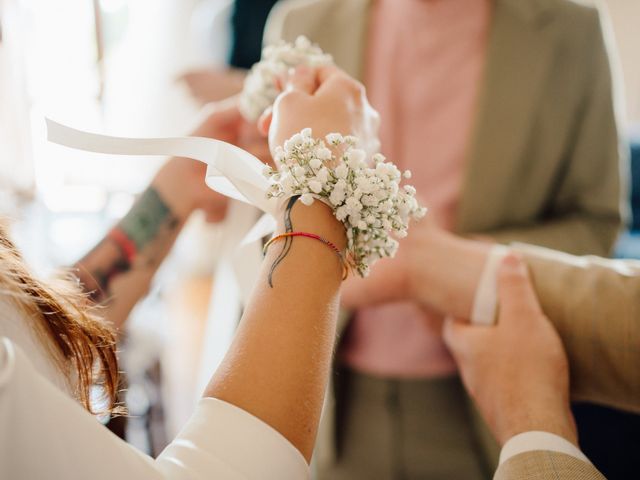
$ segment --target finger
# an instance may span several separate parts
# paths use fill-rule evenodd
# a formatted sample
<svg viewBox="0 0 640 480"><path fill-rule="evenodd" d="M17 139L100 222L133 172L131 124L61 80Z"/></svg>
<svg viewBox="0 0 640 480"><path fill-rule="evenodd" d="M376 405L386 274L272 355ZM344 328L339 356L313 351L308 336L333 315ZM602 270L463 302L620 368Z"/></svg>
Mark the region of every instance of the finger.
<svg viewBox="0 0 640 480"><path fill-rule="evenodd" d="M512 253L505 257L499 270L498 275L498 292L500 307L500 322L520 321L533 315L541 315L542 311L534 289L530 279L526 265L520 257Z"/></svg>
<svg viewBox="0 0 640 480"><path fill-rule="evenodd" d="M232 123L243 119L238 107L238 96L234 96L223 100L215 102L211 102L203 106L198 116L201 119L209 119L210 117L214 119L216 123L223 124Z"/></svg>
<svg viewBox="0 0 640 480"><path fill-rule="evenodd" d="M262 114L258 120L257 126L259 131L262 136L267 137L268 135L271 124L273 117L273 107L269 106Z"/></svg>
<svg viewBox="0 0 640 480"><path fill-rule="evenodd" d="M344 74L343 70L334 65L328 65L320 67L316 70L316 76L318 84L321 85L325 83L328 80L335 75L340 74Z"/></svg>
<svg viewBox="0 0 640 480"><path fill-rule="evenodd" d="M480 341L478 327L471 325L468 322L449 316L444 321L442 332L443 338L446 344L455 358L457 362L471 353L475 348L475 343Z"/></svg>
<svg viewBox="0 0 640 480"><path fill-rule="evenodd" d="M220 131L220 129L239 127L243 119L242 115L239 110L236 96L219 102L213 102L205 105L200 111L195 121L190 135L195 136L202 136L206 137L211 136L211 131Z"/></svg>
<svg viewBox="0 0 640 480"><path fill-rule="evenodd" d="M299 91L310 95L314 93L317 87L316 71L312 68L304 65L300 65L293 70L292 74L289 75L287 85L287 90Z"/></svg>

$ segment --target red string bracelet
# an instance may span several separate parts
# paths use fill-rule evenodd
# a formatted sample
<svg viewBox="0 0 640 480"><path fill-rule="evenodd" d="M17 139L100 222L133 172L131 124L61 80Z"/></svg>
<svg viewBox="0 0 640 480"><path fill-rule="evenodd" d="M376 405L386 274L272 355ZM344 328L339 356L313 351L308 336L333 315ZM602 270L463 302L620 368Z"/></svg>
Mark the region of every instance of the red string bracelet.
<svg viewBox="0 0 640 480"><path fill-rule="evenodd" d="M333 250L339 258L343 268L343 281L348 277L348 267L343 254L335 244L313 233L301 232L286 232L275 236L265 243L263 249L263 253L266 253L269 247L274 243L280 240L290 237L303 237L313 239L321 242Z"/></svg>

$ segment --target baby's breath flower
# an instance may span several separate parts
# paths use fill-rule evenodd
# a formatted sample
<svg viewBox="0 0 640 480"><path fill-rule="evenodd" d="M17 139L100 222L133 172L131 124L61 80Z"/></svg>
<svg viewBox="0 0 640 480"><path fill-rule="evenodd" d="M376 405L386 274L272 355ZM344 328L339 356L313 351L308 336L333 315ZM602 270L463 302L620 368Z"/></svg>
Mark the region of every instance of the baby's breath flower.
<svg viewBox="0 0 640 480"><path fill-rule="evenodd" d="M318 149L315 153L316 153L317 158L323 161L330 160L332 156L332 154L331 150L325 147L323 147Z"/></svg>
<svg viewBox="0 0 640 480"><path fill-rule="evenodd" d="M311 194L307 193L306 193L302 195L301 195L300 199L303 204L308 206L312 204L313 204L314 200L313 196Z"/></svg>
<svg viewBox="0 0 640 480"><path fill-rule="evenodd" d="M338 133L330 134L324 139L313 139L311 129L306 129L285 142L284 148L276 152L280 159L280 172L265 167L265 173L273 183L267 195L274 197L289 197L293 195L301 195L302 204L309 205L313 203L314 197L328 199L327 203L333 207L335 217L345 225L347 237L347 248L354 268L362 277L367 275L370 264L383 257L394 257L399 243L389 235L393 234L400 238L406 236L410 219L423 217L427 210L419 206L415 196L415 188L408 186L399 189L401 178L407 176L407 172L402 173L381 155L377 154L373 156L373 167L367 166L365 152L354 147L358 142L355 137L344 137ZM338 159L324 141L332 146L345 145L343 152Z"/></svg>
<svg viewBox="0 0 640 480"><path fill-rule="evenodd" d="M332 56L324 53L318 46L314 45L305 37L300 36L292 45L284 42L277 45L269 46L263 49L261 61L254 65L246 78L239 102L240 110L246 119L255 122L266 109L272 105L280 92L277 86L277 79L287 74L288 70L299 65L307 65L313 67L333 64Z"/></svg>
<svg viewBox="0 0 640 480"><path fill-rule="evenodd" d="M320 159L316 157L317 158L314 158L309 161L309 165L314 169L319 169L322 165L323 164L321 160Z"/></svg>
<svg viewBox="0 0 640 480"><path fill-rule="evenodd" d="M327 142L332 145L336 146L341 145L344 141L344 139L342 135L338 133L330 133L325 136Z"/></svg>
<svg viewBox="0 0 640 480"><path fill-rule="evenodd" d="M322 191L323 187L322 183L320 181L316 180L310 180L308 186L309 184L309 188L313 193L318 194Z"/></svg>

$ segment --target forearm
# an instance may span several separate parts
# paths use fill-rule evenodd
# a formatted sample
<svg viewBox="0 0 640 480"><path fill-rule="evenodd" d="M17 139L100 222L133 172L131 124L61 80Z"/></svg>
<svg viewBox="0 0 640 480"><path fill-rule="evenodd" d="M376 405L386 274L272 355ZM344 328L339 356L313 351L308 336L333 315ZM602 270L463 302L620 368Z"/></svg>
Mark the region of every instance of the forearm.
<svg viewBox="0 0 640 480"><path fill-rule="evenodd" d="M190 213L190 209L174 200L172 194L165 186L165 179L155 180L141 195L127 214L116 226L112 228L102 241L74 265L81 285L93 301L104 305L103 316L117 327L121 326L134 306L147 292L152 279L158 268L169 252Z"/></svg>
<svg viewBox="0 0 640 480"><path fill-rule="evenodd" d="M433 308L447 314L462 318L470 318L476 297L477 290L483 270L492 247L491 243L459 237L440 230L434 230L427 235L421 245L421 253L413 256L420 258L420 262L408 262L408 268L412 271L409 293L414 297ZM564 251L595 252L608 250L612 244L617 223L614 219L598 221L584 218L567 218L539 224L535 226L512 227L481 233L486 237L499 243L522 242L546 246Z"/></svg>
<svg viewBox="0 0 640 480"><path fill-rule="evenodd" d="M409 279L406 294L410 299L420 302L440 313L460 318L470 318L479 282L493 244L463 238L439 229L433 229L414 233L419 242L404 251L410 257L407 266Z"/></svg>
<svg viewBox="0 0 640 480"><path fill-rule="evenodd" d="M205 392L205 396L215 397L238 406L259 418L280 432L309 460L312 452L329 373L335 333L342 269L337 255L319 241L305 238L294 238L289 242L276 243L269 249L255 288L233 343L222 365L215 374ZM287 228L283 222L279 228L316 233L343 249L345 244L344 227L337 222L328 208L318 201L308 208L298 202L291 208L291 223Z"/></svg>

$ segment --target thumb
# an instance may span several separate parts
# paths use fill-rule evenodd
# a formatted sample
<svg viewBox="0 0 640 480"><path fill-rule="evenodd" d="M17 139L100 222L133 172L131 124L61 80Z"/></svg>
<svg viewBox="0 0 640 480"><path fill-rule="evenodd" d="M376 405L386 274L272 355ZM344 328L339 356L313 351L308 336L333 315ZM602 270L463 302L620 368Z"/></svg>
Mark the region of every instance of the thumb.
<svg viewBox="0 0 640 480"><path fill-rule="evenodd" d="M458 363L475 349L475 343L479 341L478 336L487 327L482 327L471 325L468 322L449 316L444 321L442 333L444 341Z"/></svg>
<svg viewBox="0 0 640 480"><path fill-rule="evenodd" d="M317 87L316 72L313 68L299 64L288 77L287 88L289 90L299 91L311 95L314 93Z"/></svg>
<svg viewBox="0 0 640 480"><path fill-rule="evenodd" d="M257 123L258 130L262 136L267 137L269 132L273 117L273 107L269 106L262 114L258 120L258 125Z"/></svg>
<svg viewBox="0 0 640 480"><path fill-rule="evenodd" d="M498 273L498 292L500 308L500 322L506 322L519 321L525 318L530 318L532 314L537 315L541 315L542 311L534 289L530 279L526 265L520 257L514 254L509 254L504 259Z"/></svg>

